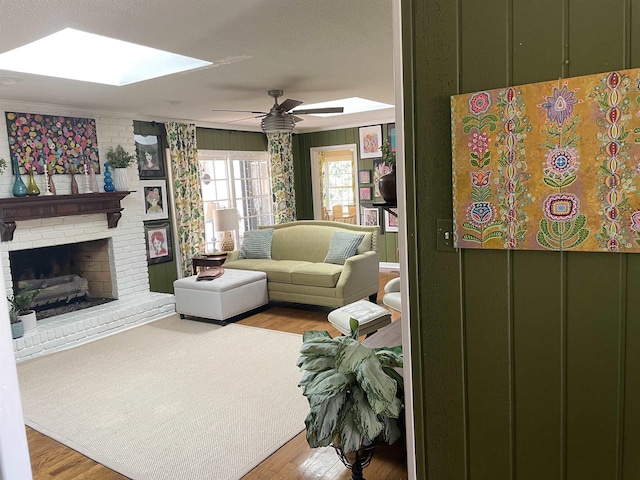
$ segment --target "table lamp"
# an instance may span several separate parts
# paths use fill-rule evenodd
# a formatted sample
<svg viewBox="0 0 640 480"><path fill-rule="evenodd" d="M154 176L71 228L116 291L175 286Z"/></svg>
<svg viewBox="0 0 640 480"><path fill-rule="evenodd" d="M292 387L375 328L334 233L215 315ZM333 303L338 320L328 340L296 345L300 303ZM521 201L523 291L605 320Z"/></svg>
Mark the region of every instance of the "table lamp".
<svg viewBox="0 0 640 480"><path fill-rule="evenodd" d="M217 209L213 211L213 222L215 231L222 232L221 245L221 251L227 252L234 250L235 246L233 238L230 231L238 229L238 216L236 208L227 208L225 209Z"/></svg>

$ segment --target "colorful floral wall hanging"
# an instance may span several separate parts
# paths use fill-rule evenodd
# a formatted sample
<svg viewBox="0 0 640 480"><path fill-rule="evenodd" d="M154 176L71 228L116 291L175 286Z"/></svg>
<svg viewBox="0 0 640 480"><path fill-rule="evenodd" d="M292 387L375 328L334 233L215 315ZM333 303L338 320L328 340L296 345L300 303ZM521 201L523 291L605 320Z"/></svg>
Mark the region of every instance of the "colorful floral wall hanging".
<svg viewBox="0 0 640 480"><path fill-rule="evenodd" d="M10 152L12 157L18 156L20 173L24 174L33 168L39 173L43 173L45 169L57 174L68 173L70 166L75 165L72 169L81 174L85 173L85 162L92 166L95 173L100 173L100 166L95 119L12 112L5 112Z"/></svg>
<svg viewBox="0 0 640 480"><path fill-rule="evenodd" d="M454 227L455 245L459 248L640 252L640 92L640 68L453 96L451 101L452 127Z"/></svg>

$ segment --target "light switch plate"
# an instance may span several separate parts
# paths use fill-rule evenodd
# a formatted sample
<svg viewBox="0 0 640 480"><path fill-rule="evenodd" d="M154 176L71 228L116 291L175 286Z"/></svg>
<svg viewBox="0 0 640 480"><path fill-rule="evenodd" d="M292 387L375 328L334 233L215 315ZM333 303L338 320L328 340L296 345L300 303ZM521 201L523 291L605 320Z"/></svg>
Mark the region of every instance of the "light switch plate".
<svg viewBox="0 0 640 480"><path fill-rule="evenodd" d="M455 252L453 236L453 221L448 219L437 219L437 250L440 251Z"/></svg>

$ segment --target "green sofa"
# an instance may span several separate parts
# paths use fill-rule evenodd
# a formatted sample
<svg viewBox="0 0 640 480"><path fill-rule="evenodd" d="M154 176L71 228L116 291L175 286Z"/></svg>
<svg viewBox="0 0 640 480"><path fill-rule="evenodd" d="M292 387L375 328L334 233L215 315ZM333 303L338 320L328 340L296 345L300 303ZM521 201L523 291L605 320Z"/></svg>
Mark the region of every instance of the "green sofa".
<svg viewBox="0 0 640 480"><path fill-rule="evenodd" d="M378 282L379 276L378 227L368 227L328 221L298 221L272 226L262 226L261 229L270 228L274 229L271 247L271 259L238 259L239 251L230 252L224 265L224 269L240 269L266 272L269 301L273 300L334 307L340 307L366 297L375 302L379 288ZM347 259L343 265L324 263L333 235L336 230L365 234L354 256Z"/></svg>

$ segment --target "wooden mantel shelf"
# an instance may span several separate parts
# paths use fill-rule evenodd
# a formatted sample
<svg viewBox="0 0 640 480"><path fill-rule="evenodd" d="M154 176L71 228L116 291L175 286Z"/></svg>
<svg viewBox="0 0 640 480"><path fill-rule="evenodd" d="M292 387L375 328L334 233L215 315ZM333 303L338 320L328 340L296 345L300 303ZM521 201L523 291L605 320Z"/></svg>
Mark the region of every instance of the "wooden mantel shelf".
<svg viewBox="0 0 640 480"><path fill-rule="evenodd" d="M122 207L120 203L125 196L129 195L130 191L115 191L117 192L62 195L44 195L32 197L22 197L0 198L0 238L2 242L12 241L17 221L55 217L101 213L107 213L108 228L115 228L121 216Z"/></svg>

